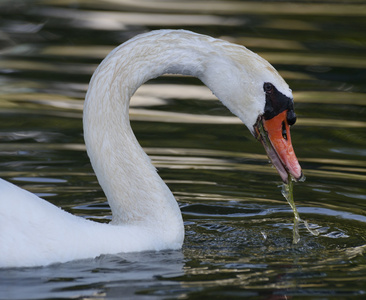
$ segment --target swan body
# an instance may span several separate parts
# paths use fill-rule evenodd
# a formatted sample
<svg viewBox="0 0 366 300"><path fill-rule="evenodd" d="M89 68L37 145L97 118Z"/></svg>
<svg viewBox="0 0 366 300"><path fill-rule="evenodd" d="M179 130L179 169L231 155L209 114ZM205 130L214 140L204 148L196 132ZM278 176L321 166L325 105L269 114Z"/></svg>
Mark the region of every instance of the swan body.
<svg viewBox="0 0 366 300"><path fill-rule="evenodd" d="M7 212L0 218L0 239L1 267L17 267L46 265L55 262L63 262L97 256L103 253L113 253L149 250L159 250L169 248L178 249L181 245L181 241L178 237L176 242L170 240L166 242L148 227L130 226L115 226L103 223L93 222L66 212L31 193L21 189L12 184L0 179L0 190L6 192L2 196L12 200L10 208L1 203L0 209Z"/></svg>
<svg viewBox="0 0 366 300"><path fill-rule="evenodd" d="M274 94L263 90L263 83L270 83L280 95L292 103L292 94L287 84L272 66L265 60L242 46L183 30L159 30L137 36L116 48L106 57L93 74L85 100L83 121L85 142L90 159L98 180L106 195L112 211L112 220L110 224L97 223L68 213L31 193L0 179L0 267L14 267L37 266L122 252L170 249L181 249L184 237L184 227L179 207L170 190L158 175L149 158L141 148L131 129L128 112L130 99L139 86L148 80L166 73L192 75L202 80L211 90L234 114L238 116L255 136L260 137L261 133L256 128L257 121L270 110L276 111L274 103L268 104ZM281 159L283 169L299 178L299 170L294 170ZM260 140L269 148L267 139ZM291 156L290 150L285 156Z"/></svg>

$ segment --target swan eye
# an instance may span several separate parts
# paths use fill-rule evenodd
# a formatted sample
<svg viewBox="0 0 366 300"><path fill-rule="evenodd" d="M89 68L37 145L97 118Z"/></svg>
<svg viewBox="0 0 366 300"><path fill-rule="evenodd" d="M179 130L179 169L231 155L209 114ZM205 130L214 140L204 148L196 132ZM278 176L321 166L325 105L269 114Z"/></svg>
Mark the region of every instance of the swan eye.
<svg viewBox="0 0 366 300"><path fill-rule="evenodd" d="M266 93L271 93L273 89L273 85L270 83L266 82L265 84L264 82L263 88Z"/></svg>

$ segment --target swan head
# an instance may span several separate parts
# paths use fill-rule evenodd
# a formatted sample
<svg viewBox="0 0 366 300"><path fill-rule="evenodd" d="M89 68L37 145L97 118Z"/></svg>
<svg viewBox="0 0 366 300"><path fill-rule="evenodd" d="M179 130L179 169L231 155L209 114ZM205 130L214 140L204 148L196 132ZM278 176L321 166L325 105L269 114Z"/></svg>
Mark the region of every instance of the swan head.
<svg viewBox="0 0 366 300"><path fill-rule="evenodd" d="M215 59L215 65L208 66L210 77L205 79L205 84L213 90L215 95L247 126L250 131L263 145L267 154L280 176L283 182L288 183L289 174L295 181L304 180L301 168L292 146L290 131L290 126L294 125L296 121L292 91L284 80L274 68L266 60L242 46L231 45L225 45L225 52L229 53L229 57L222 56Z"/></svg>
<svg viewBox="0 0 366 300"><path fill-rule="evenodd" d="M303 175L292 145L290 133L290 126L294 125L296 121L296 116L293 105L293 100L280 92L278 90L272 83L266 82L263 85L263 89L265 93L265 102L264 113L258 116L257 120L253 127L254 135L263 145L270 160L277 170L283 182L288 183L289 174L297 181L305 179Z"/></svg>

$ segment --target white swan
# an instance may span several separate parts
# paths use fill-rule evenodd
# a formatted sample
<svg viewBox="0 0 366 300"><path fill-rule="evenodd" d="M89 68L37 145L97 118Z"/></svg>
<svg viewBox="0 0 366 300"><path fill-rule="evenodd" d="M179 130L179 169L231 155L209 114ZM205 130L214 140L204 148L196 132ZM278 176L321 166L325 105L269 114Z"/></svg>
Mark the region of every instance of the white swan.
<svg viewBox="0 0 366 300"><path fill-rule="evenodd" d="M129 100L139 86L148 80L167 73L191 75L200 78L212 91L249 129L264 145L268 154L285 182L289 173L296 179L301 179L302 173L291 144L289 128L295 121L291 91L283 79L268 62L244 47L206 36L182 30L159 30L137 36L116 48L107 56L94 73L86 97L84 109L84 132L87 151L98 179L108 199L113 215L111 224L102 224L72 215L28 192L0 179L0 267L13 267L36 266L79 259L95 257L102 254L151 250L180 249L184 238L184 229L180 210L171 192L159 176L133 134L129 121Z"/></svg>

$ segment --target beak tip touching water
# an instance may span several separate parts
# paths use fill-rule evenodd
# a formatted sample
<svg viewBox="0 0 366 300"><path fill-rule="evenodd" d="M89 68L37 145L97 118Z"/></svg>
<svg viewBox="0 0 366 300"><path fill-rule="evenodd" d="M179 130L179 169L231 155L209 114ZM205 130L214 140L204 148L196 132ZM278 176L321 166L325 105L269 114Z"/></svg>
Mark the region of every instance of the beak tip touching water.
<svg viewBox="0 0 366 300"><path fill-rule="evenodd" d="M259 118L254 127L256 137L263 145L272 163L277 170L283 182L287 183L291 177L296 181L304 181L305 179L298 161L292 146L289 127L286 117L287 111L284 111L273 118L269 120L266 120L262 117Z"/></svg>

